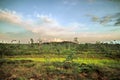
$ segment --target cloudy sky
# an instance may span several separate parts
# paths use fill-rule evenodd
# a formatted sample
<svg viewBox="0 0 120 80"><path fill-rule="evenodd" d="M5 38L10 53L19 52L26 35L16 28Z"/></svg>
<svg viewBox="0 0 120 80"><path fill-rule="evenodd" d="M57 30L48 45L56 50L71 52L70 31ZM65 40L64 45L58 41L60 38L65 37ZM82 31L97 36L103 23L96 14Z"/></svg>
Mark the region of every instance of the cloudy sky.
<svg viewBox="0 0 120 80"><path fill-rule="evenodd" d="M120 0L0 0L0 41L10 42L12 40L19 40L26 43L30 38L33 38L36 42L38 39L42 39L44 41L56 41L69 40L73 40L74 37L78 37L79 41L82 42L90 42L103 41L116 40L120 40Z"/></svg>

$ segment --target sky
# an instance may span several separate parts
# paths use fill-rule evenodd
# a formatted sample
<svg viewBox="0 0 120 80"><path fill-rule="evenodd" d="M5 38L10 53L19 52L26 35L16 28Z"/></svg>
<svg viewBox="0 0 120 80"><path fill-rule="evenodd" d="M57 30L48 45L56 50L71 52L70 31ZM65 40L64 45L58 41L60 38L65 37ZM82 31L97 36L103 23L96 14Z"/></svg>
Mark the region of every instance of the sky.
<svg viewBox="0 0 120 80"><path fill-rule="evenodd" d="M101 41L120 40L120 0L0 0L0 41L3 42L11 42L12 40L21 41L21 43L26 43L31 39L29 38L33 38L35 42L36 42L41 39L41 40L46 42L47 41L71 41L76 37L77 37L80 43L84 43L88 42L88 43L92 42Z"/></svg>

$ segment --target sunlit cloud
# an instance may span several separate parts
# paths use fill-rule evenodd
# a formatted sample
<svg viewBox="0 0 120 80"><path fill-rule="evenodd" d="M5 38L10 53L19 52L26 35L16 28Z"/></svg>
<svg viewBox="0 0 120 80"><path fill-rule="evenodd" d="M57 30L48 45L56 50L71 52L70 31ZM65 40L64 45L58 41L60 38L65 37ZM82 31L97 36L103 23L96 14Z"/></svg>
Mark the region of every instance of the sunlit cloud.
<svg viewBox="0 0 120 80"><path fill-rule="evenodd" d="M10 40L14 39L21 40L19 39L23 38L22 41L26 41L26 43L29 38L33 38L35 39L40 37L45 41L54 41L58 42L66 40L73 40L74 37L78 37L80 40L81 41L85 42L89 41L93 42L91 41L107 40L116 39L120 39L117 33L110 33L112 34L106 33L100 33L93 31L95 32L89 32L89 25L84 24L79 22L73 22L66 26L60 24L53 16L49 15L47 15L36 13L36 15L32 15L37 19L31 19L33 18L28 19L24 19L24 16L22 15L18 15L20 14L15 11L5 10L0 10L0 21L7 22L13 24L18 25L18 27L22 27L22 28L26 29L26 33L17 32L17 33L12 32L10 33L0 33L0 37L5 40ZM109 22L111 20L111 16L106 16L102 18L97 17L92 15L92 21L96 22L100 22L100 21L105 24Z"/></svg>
<svg viewBox="0 0 120 80"><path fill-rule="evenodd" d="M81 25L77 23L69 27L66 27L61 25L54 19L49 16L45 15L39 15L41 14L37 15L37 19L38 18L36 21L28 20L23 20L22 17L24 16L20 16L16 14L18 13L14 13L10 11L5 11L1 10L0 13L0 20L5 21L10 23L19 25L29 31L30 31L34 33L38 33L45 36L45 35L54 36L66 35L70 33L72 34L77 29L80 27L80 28L84 26L81 26Z"/></svg>
<svg viewBox="0 0 120 80"><path fill-rule="evenodd" d="M21 20L22 17L16 13L16 11L5 10L1 10L0 8L0 21L4 21L16 24L21 24L22 22L22 18Z"/></svg>

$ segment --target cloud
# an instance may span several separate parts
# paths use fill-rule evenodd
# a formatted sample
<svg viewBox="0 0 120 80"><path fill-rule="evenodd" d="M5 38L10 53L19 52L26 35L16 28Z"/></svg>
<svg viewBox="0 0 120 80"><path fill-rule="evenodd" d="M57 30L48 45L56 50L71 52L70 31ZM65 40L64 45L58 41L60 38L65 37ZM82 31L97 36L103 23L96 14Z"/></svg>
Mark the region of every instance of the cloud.
<svg viewBox="0 0 120 80"><path fill-rule="evenodd" d="M99 22L100 21L100 17L94 15L88 14L89 15L85 15L91 18L91 21L95 22Z"/></svg>
<svg viewBox="0 0 120 80"><path fill-rule="evenodd" d="M93 16L92 19L92 21L97 22L99 21L99 17L95 16Z"/></svg>
<svg viewBox="0 0 120 80"><path fill-rule="evenodd" d="M14 11L6 10L0 10L0 20L3 21L13 24L19 25L19 27L21 27L27 30L28 31L30 31L36 35L40 34L39 35L39 36L50 37L48 36L53 37L59 37L61 36L65 38L66 37L72 35L77 31L75 30L84 29L86 29L84 28L87 27L82 24L78 23L74 23L67 26L64 26L62 25L56 20L51 16L49 15L45 15L37 13L36 16L37 19L33 20L31 20L23 19L23 16L22 15L18 15L18 13ZM12 35L15 35L13 34L9 33Z"/></svg>
<svg viewBox="0 0 120 80"><path fill-rule="evenodd" d="M7 9L3 10L0 9L0 21L6 22L11 24L20 26L27 30L31 30L31 27L28 26L31 26L32 21L31 23L28 19L28 21L24 21L23 18L23 16L19 14L15 11L11 11Z"/></svg>
<svg viewBox="0 0 120 80"><path fill-rule="evenodd" d="M119 4L120 0L110 0L108 1L118 2Z"/></svg>
<svg viewBox="0 0 120 80"><path fill-rule="evenodd" d="M47 41L58 41L69 40L73 40L74 37L78 37L80 40L81 41L85 42L89 41L93 41L109 39L119 39L118 34L105 34L104 32L104 34L92 32L88 32L89 28L88 29L88 25L83 24L79 22L74 22L66 26L60 24L56 19L49 15L45 15L37 13L36 16L36 18L34 19L31 18L31 20L26 19L22 18L24 17L23 15L19 15L17 12L8 10L0 10L0 21L4 21L9 23L18 25L18 27L22 27L22 28L26 29L26 32L21 32L13 33L15 32L7 33L0 33L0 38L1 38L0 40L9 40L9 41L13 39L15 39L20 40L22 37L22 41L25 42L26 42L30 39L28 38L33 38L37 40L37 38L42 38L42 40ZM109 19L109 15L108 17L103 17L102 19L98 17L92 15L93 21L97 22L101 22L99 21L103 20L104 23L107 23L111 17ZM116 17L118 15L117 13Z"/></svg>
<svg viewBox="0 0 120 80"><path fill-rule="evenodd" d="M115 26L120 26L120 18L118 18L115 23Z"/></svg>
<svg viewBox="0 0 120 80"><path fill-rule="evenodd" d="M117 13L111 16L114 18L116 18L120 17L120 12L118 13Z"/></svg>
<svg viewBox="0 0 120 80"><path fill-rule="evenodd" d="M111 22L111 16L105 16L100 18L100 17L93 15L87 15L90 16L92 21L95 22L97 22L101 24L107 24L110 20Z"/></svg>
<svg viewBox="0 0 120 80"><path fill-rule="evenodd" d="M63 4L67 5L71 5L74 6L78 4L79 0L63 0Z"/></svg>
<svg viewBox="0 0 120 80"><path fill-rule="evenodd" d="M88 30L89 28L88 29L87 25L80 23L76 22L72 22L74 23L69 24L69 28L73 31L84 30Z"/></svg>
<svg viewBox="0 0 120 80"><path fill-rule="evenodd" d="M83 0L63 0L63 4L65 5L74 6L79 4L79 2L83 2ZM88 3L92 3L96 1L97 0L84 0L88 2Z"/></svg>
<svg viewBox="0 0 120 80"><path fill-rule="evenodd" d="M40 20L41 22L47 24L51 24L58 25L57 21L50 16L52 15L43 15L37 14L37 16Z"/></svg>
<svg viewBox="0 0 120 80"><path fill-rule="evenodd" d="M20 24L22 21L21 16L19 15L14 11L10 11L6 9L7 10L1 10L0 8L0 21L4 21L16 24Z"/></svg>
<svg viewBox="0 0 120 80"><path fill-rule="evenodd" d="M101 17L93 15L86 15L90 17L91 17L91 21L94 22L96 22L103 25L107 25L111 26L109 25L116 26L120 26L120 13L116 13L114 14ZM111 23L112 23L112 24L111 25Z"/></svg>
<svg viewBox="0 0 120 80"><path fill-rule="evenodd" d="M106 24L111 21L111 16L104 16L106 17L101 18L100 23L101 24Z"/></svg>
<svg viewBox="0 0 120 80"><path fill-rule="evenodd" d="M116 14L112 16L115 20L114 26L115 25L116 26L120 26L120 13L116 13Z"/></svg>

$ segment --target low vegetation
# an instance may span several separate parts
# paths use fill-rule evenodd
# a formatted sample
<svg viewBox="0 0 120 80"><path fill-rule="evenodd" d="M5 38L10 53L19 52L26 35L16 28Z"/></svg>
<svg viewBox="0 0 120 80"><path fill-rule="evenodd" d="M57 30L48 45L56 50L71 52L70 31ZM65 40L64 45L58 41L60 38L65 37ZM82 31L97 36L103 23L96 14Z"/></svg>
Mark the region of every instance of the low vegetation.
<svg viewBox="0 0 120 80"><path fill-rule="evenodd" d="M52 42L50 43L44 43L40 44L36 43L28 44L6 44L0 43L0 57L1 55L0 64L0 80L120 80L120 60L119 62L120 54L120 44L106 44L101 43L91 44L85 43L87 44L79 44L71 42Z"/></svg>

